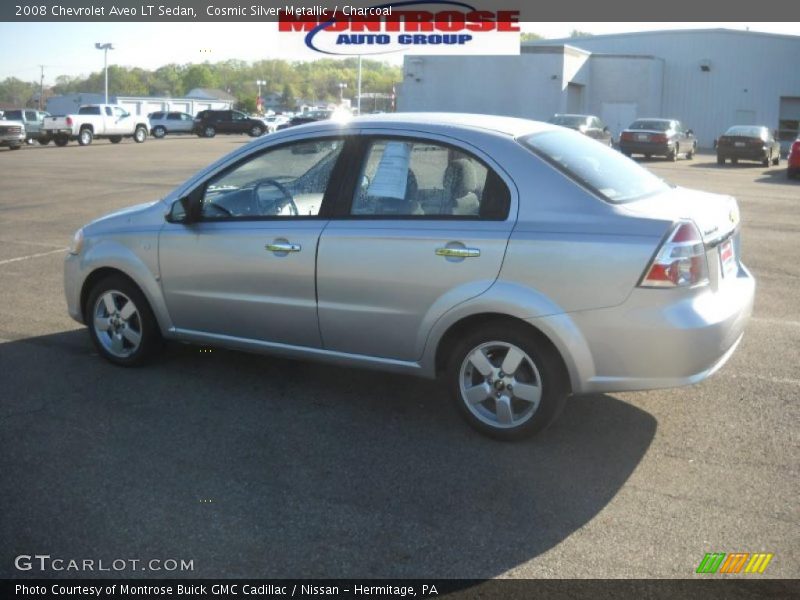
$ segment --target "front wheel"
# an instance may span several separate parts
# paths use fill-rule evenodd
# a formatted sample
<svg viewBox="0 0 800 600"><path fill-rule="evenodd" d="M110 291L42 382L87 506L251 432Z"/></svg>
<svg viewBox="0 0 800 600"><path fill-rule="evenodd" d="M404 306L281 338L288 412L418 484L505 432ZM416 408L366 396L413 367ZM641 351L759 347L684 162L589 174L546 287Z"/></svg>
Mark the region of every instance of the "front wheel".
<svg viewBox="0 0 800 600"><path fill-rule="evenodd" d="M142 143L146 141L147 135L147 129L143 126L138 126L135 130L133 138L136 143Z"/></svg>
<svg viewBox="0 0 800 600"><path fill-rule="evenodd" d="M91 290L84 310L85 318L92 341L100 354L112 363L122 366L139 366L151 358L160 345L161 337L155 318L146 299L138 287L129 280L120 276L110 276L97 283Z"/></svg>
<svg viewBox="0 0 800 600"><path fill-rule="evenodd" d="M486 326L466 336L452 352L446 375L452 396L461 414L473 428L484 434L499 440L510 441L530 436L548 427L558 416L562 410L569 392L568 378L558 355L545 338L533 331L526 331L502 322Z"/></svg>
<svg viewBox="0 0 800 600"><path fill-rule="evenodd" d="M210 126L206 126L203 131L203 133L204 137L208 138L212 138L216 135L216 131L214 127Z"/></svg>
<svg viewBox="0 0 800 600"><path fill-rule="evenodd" d="M696 150L696 146L693 145L692 148L686 155L687 160L693 160Z"/></svg>
<svg viewBox="0 0 800 600"><path fill-rule="evenodd" d="M667 160L674 162L677 162L678 158L679 150L679 146L676 145L667 155Z"/></svg>

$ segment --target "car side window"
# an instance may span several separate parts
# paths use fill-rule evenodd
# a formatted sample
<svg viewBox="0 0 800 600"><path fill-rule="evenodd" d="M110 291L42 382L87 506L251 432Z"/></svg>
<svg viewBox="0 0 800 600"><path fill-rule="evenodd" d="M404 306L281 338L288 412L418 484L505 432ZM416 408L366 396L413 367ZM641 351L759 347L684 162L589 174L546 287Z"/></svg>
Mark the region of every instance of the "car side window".
<svg viewBox="0 0 800 600"><path fill-rule="evenodd" d="M119 107L115 107L113 108L114 114L114 116L118 118L123 118L128 116L128 114L126 111Z"/></svg>
<svg viewBox="0 0 800 600"><path fill-rule="evenodd" d="M478 218L502 220L507 217L510 201L510 192L500 177L479 160L459 149L426 141L387 139L375 139L369 144L350 212L352 216L381 217L401 216L413 218Z"/></svg>
<svg viewBox="0 0 800 600"><path fill-rule="evenodd" d="M167 120L179 120L182 118L181 117L180 113L168 113L167 116Z"/></svg>
<svg viewBox="0 0 800 600"><path fill-rule="evenodd" d="M344 140L337 138L328 138L312 141L296 142L265 151L247 158L233 167L210 179L205 186L201 202L201 217L205 220L222 220L268 218L314 217L318 216L331 174L344 145Z"/></svg>
<svg viewBox="0 0 800 600"><path fill-rule="evenodd" d="M38 120L37 115L35 111L25 111L25 119L32 122Z"/></svg>
<svg viewBox="0 0 800 600"><path fill-rule="evenodd" d="M105 107L105 114L108 116L112 116L112 112L111 107L107 107L109 106Z"/></svg>

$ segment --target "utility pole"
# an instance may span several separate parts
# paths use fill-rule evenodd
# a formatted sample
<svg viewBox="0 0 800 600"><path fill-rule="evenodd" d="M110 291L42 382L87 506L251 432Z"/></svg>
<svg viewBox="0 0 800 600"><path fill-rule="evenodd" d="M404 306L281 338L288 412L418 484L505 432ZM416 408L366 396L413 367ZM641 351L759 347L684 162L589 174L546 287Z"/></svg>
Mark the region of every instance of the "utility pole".
<svg viewBox="0 0 800 600"><path fill-rule="evenodd" d="M38 106L39 110L43 110L44 85L44 65L39 65L41 70L40 83L40 94Z"/></svg>
<svg viewBox="0 0 800 600"><path fill-rule="evenodd" d="M108 50L114 50L112 43L95 43L95 47L100 50L104 50L104 60L105 82L105 104L108 104L108 69L107 56Z"/></svg>

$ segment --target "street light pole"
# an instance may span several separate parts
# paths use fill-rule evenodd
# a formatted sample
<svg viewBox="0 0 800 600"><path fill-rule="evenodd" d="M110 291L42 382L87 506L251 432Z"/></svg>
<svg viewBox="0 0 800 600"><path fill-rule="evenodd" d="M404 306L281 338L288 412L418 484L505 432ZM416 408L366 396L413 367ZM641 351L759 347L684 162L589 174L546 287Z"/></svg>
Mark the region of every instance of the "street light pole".
<svg viewBox="0 0 800 600"><path fill-rule="evenodd" d="M343 102L343 94L344 90L347 86L347 84L342 82L341 81L338 85L340 90L340 106Z"/></svg>
<svg viewBox="0 0 800 600"><path fill-rule="evenodd" d="M261 86L266 85L267 81L259 79L256 83L258 87L257 106L257 111L264 112L263 109L262 91Z"/></svg>
<svg viewBox="0 0 800 600"><path fill-rule="evenodd" d="M358 58L358 62L357 85L357 110L359 117L361 114L361 106L362 84L362 57L359 53Z"/></svg>
<svg viewBox="0 0 800 600"><path fill-rule="evenodd" d="M104 60L105 82L105 103L108 104L108 69L107 56L108 50L114 50L112 43L95 43L96 49L104 51Z"/></svg>

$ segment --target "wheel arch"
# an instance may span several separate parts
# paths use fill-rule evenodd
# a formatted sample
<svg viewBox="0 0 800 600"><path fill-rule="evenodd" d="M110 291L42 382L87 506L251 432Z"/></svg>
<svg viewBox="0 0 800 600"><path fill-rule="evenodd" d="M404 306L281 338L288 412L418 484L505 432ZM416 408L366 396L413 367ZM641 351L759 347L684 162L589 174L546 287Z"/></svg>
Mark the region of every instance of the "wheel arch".
<svg viewBox="0 0 800 600"><path fill-rule="evenodd" d="M466 316L451 324L439 339L434 354L434 367L436 377L440 376L445 370L450 353L466 333L491 324L501 324L513 326L525 331L552 352L559 361L571 390L572 386L572 373L559 346L543 331L526 320L518 317L502 313L492 312L482 312Z"/></svg>

